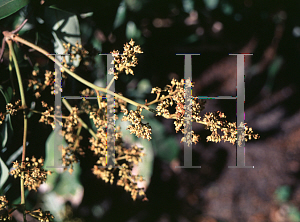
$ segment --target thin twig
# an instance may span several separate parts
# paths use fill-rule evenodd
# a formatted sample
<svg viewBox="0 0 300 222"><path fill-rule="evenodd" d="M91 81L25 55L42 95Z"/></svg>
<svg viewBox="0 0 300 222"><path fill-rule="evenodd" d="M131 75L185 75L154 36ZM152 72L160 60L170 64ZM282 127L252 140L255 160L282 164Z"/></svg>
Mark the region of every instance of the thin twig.
<svg viewBox="0 0 300 222"><path fill-rule="evenodd" d="M67 68L61 65L60 61L58 61L55 57L51 55L45 50L15 35L8 32L4 32L4 35L13 40L17 42L19 42L26 45L47 56L54 62L67 72L67 73L80 82L84 84L89 87L102 92L107 93L122 100L135 106L138 107L138 106L156 114L157 112L149 107L145 105L138 103L120 95L113 92L105 88L99 87L93 84L82 78Z"/></svg>
<svg viewBox="0 0 300 222"><path fill-rule="evenodd" d="M112 79L106 88L107 89L109 89L113 82L114 82L114 78L112 78Z"/></svg>
<svg viewBox="0 0 300 222"><path fill-rule="evenodd" d="M77 119L86 130L88 130L89 133L97 140L98 140L98 138L92 129L88 127L86 123L79 117L77 117ZM62 99L62 101L66 107L69 111L70 112L72 111L72 107L70 105L67 101L66 99Z"/></svg>
<svg viewBox="0 0 300 222"><path fill-rule="evenodd" d="M14 34L20 31L27 22L28 20L28 18L26 18L19 27L12 31L10 32Z"/></svg>
<svg viewBox="0 0 300 222"><path fill-rule="evenodd" d="M4 61L3 60L3 58L2 58L5 48L5 38L3 38L1 47L0 56L0 62Z"/></svg>
<svg viewBox="0 0 300 222"><path fill-rule="evenodd" d="M99 91L96 90L97 98L97 100L99 108L101 107L100 95Z"/></svg>
<svg viewBox="0 0 300 222"><path fill-rule="evenodd" d="M10 52L12 56L13 61L17 76L20 91L22 106L24 108L28 107L26 105L26 104L24 91L22 82L22 78L20 72L17 59L13 48L11 40L7 40ZM25 161L26 146L27 128L27 118L25 109L23 110L24 120L24 125L23 142L22 161L22 165ZM24 178L24 172L22 172L21 177L21 203L23 206L24 207L23 212L23 218L24 222L26 222L26 214L24 210L25 210L25 197Z"/></svg>

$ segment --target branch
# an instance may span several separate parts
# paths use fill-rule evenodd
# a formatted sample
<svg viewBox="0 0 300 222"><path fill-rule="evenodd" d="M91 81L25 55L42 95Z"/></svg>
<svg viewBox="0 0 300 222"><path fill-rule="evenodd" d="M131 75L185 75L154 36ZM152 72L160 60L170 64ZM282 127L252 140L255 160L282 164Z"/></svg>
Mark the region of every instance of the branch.
<svg viewBox="0 0 300 222"><path fill-rule="evenodd" d="M98 138L92 129L88 127L86 123L79 117L77 118L79 119L77 119L86 130L88 130L91 135L97 140L98 140ZM70 105L67 101L66 99L62 99L62 101L66 107L69 111L70 112L72 111L72 107Z"/></svg>
<svg viewBox="0 0 300 222"><path fill-rule="evenodd" d="M9 48L14 64L18 80L19 87L20 89L20 93L21 97L22 107L25 108L27 107L26 104L24 91L23 87L22 80L18 64L17 60L13 47L11 40L6 40L6 41L9 47ZM23 110L24 118L24 127L23 142L22 161L22 165L25 161L26 146L27 128L27 119L26 112L27 111ZM21 181L21 203L23 206L24 207L23 212L23 216L24 222L26 222L25 205L25 198L24 179L24 172L22 172Z"/></svg>
<svg viewBox="0 0 300 222"><path fill-rule="evenodd" d="M77 80L82 83L89 87L102 92L107 93L122 100L135 106L138 107L138 106L156 114L157 112L149 107L145 105L138 103L120 95L113 92L105 88L99 87L93 84L82 78L67 68L63 66L61 66L61 62L56 59L45 50L23 39L18 36L6 31L7 32L3 32L4 36L17 42L19 42L32 48L47 56L54 62L70 75Z"/></svg>

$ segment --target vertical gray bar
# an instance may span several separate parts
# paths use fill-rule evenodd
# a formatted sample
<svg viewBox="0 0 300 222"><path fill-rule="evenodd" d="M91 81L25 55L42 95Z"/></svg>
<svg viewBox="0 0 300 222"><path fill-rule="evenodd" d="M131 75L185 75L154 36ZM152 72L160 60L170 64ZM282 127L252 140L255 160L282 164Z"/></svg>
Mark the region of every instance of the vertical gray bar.
<svg viewBox="0 0 300 222"><path fill-rule="evenodd" d="M115 166L115 147L115 121L114 117L115 113L115 105L114 96L109 94L107 94L107 167L110 168L114 168ZM109 74L109 70L114 68L114 59L112 55L113 54L108 54L107 57L107 86L114 77L114 74ZM115 80L111 85L108 90L115 92Z"/></svg>
<svg viewBox="0 0 300 222"><path fill-rule="evenodd" d="M184 166L175 166L175 168L201 168L201 166L192 166L192 144L187 143L192 140L192 111L191 92L192 72L192 55L201 55L199 54L175 54L178 55L184 55L185 57L184 73L185 81L185 111L184 118L185 116L184 125L184 133L186 141L184 143Z"/></svg>
<svg viewBox="0 0 300 222"><path fill-rule="evenodd" d="M244 132L245 128L244 126L245 114L244 110L245 96L245 83L244 60L244 56L247 55L254 55L252 54L228 54L231 55L237 55L237 88L236 86L237 92L237 108L236 112L237 120L237 134L236 149L237 155L236 166L228 166L228 168L254 168L254 166L246 166L245 163L245 147Z"/></svg>
<svg viewBox="0 0 300 222"><path fill-rule="evenodd" d="M54 115L55 126L54 133L55 136L54 141L54 162L53 166L45 166L48 168L63 168L63 167L60 163L58 156L61 156L61 152L59 150L59 146L63 144L63 136L61 135L62 129L62 124L61 126L62 120L61 103L61 66L60 66L55 63L55 75L54 92L55 90ZM56 59L61 62L61 57L59 54L55 54L55 59Z"/></svg>

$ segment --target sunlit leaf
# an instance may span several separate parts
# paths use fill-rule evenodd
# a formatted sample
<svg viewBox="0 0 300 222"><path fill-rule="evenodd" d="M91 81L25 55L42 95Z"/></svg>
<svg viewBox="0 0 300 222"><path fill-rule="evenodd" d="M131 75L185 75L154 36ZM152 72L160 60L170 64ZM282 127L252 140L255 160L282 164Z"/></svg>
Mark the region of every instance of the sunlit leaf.
<svg viewBox="0 0 300 222"><path fill-rule="evenodd" d="M6 165L0 157L0 173L1 171L0 178L0 187L2 188L7 179L9 175L9 171Z"/></svg>
<svg viewBox="0 0 300 222"><path fill-rule="evenodd" d="M63 46L63 43L70 43L71 45L75 45L76 43L81 44L80 29L79 23L78 19L76 15L72 13L58 9L53 6L50 6L45 8L45 24L52 30L52 34L54 38L55 42L54 43L54 52L58 54L63 54L65 50ZM74 59L73 64L76 68L79 64L79 61ZM68 63L69 61L69 56L66 56L66 59Z"/></svg>
<svg viewBox="0 0 300 222"><path fill-rule="evenodd" d="M30 0L1 0L0 3L0 19L2 19L10 15L19 10L28 4L29 4Z"/></svg>

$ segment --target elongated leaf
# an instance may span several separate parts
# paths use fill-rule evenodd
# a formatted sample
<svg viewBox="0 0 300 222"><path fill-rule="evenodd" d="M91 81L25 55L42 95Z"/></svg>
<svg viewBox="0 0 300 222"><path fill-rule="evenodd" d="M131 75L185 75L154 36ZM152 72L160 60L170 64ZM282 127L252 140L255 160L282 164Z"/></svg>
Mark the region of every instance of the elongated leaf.
<svg viewBox="0 0 300 222"><path fill-rule="evenodd" d="M30 0L1 0L0 3L0 19L2 19L12 14L22 8L28 4L29 4Z"/></svg>
<svg viewBox="0 0 300 222"><path fill-rule="evenodd" d="M7 167L1 158L0 159L0 173L1 171L0 178L0 187L2 188L7 179L9 175L9 172Z"/></svg>
<svg viewBox="0 0 300 222"><path fill-rule="evenodd" d="M54 38L55 42L54 43L54 49L55 53L59 54L63 54L65 50L64 51L63 43L70 43L71 45L75 45L76 43L81 44L80 28L78 19L76 15L72 13L65 11L59 9L54 7L48 7L46 8L45 9L45 24L52 30L52 34ZM79 61L73 61L73 64L76 68L79 64ZM69 62L69 56L66 57L67 62Z"/></svg>
<svg viewBox="0 0 300 222"><path fill-rule="evenodd" d="M126 8L125 1L123 0L120 4L118 9L117 12L113 27L114 27L114 29L118 28L120 26L125 22L126 16Z"/></svg>
<svg viewBox="0 0 300 222"><path fill-rule="evenodd" d="M10 115L6 115L6 116L4 121L0 127L1 131L0 138L0 147L1 149L6 147L7 144L12 137L13 131L13 127L12 127ZM7 105L10 101L11 101L13 92L11 87L6 88L6 89L1 86L0 87L0 94L1 96L1 93L4 98Z"/></svg>

